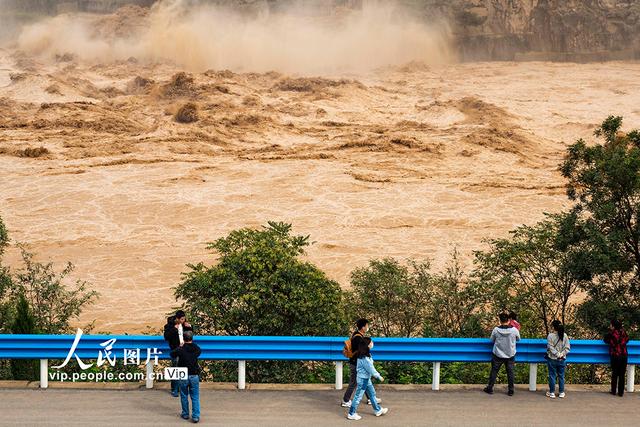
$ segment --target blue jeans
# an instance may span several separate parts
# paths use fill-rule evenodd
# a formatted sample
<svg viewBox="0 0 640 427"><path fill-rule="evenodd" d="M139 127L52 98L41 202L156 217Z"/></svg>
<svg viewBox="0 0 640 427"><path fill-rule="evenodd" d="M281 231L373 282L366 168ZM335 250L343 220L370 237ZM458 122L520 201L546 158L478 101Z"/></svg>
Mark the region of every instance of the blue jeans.
<svg viewBox="0 0 640 427"><path fill-rule="evenodd" d="M192 410L191 419L200 419L199 386L199 375L189 375L187 380L180 380L179 383L182 412L183 417L189 417L189 395L191 398Z"/></svg>
<svg viewBox="0 0 640 427"><path fill-rule="evenodd" d="M351 406L349 410L349 415L355 414L365 392L366 391L375 412L377 412L381 409L377 401L375 390L372 382L370 378L363 378L357 377L357 386L353 400Z"/></svg>
<svg viewBox="0 0 640 427"><path fill-rule="evenodd" d="M548 375L549 389L551 394L555 392L556 379L556 375L558 378L559 393L563 393L565 386L565 374L566 360L561 360L547 359Z"/></svg>

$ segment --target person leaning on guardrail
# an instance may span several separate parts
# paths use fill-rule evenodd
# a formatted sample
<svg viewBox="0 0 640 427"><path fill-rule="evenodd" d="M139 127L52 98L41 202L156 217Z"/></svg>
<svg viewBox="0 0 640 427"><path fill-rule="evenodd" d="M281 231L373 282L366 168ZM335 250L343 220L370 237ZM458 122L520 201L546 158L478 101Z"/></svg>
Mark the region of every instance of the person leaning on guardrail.
<svg viewBox="0 0 640 427"><path fill-rule="evenodd" d="M493 389L500 367L504 364L506 368L508 380L508 396L514 395L514 369L516 350L516 342L520 340L520 335L518 330L509 324L509 315L505 313L500 313L499 317L500 321L500 326L494 328L490 338L493 343L492 366L488 385L484 389L484 393L493 394Z"/></svg>
<svg viewBox="0 0 640 427"><path fill-rule="evenodd" d="M186 315L184 311L178 310L174 316L170 316L167 318L167 322L164 327L164 338L167 342L171 350L173 350L184 344L183 336L185 331L193 331L192 327L186 320ZM178 381L172 380L171 383L171 394L174 398L179 396L179 390ZM177 366L176 361L172 356L172 366Z"/></svg>
<svg viewBox="0 0 640 427"><path fill-rule="evenodd" d="M198 364L198 358L201 354L201 350L199 346L193 342L193 331L184 331L184 344L171 351L171 356L177 359L177 367L187 368L188 377L178 381L179 385L182 412L181 417L187 421L189 418L189 396L191 400L192 409L191 414L191 418L194 423L198 423L200 418L199 385L199 380L200 368Z"/></svg>
<svg viewBox="0 0 640 427"><path fill-rule="evenodd" d="M604 336L604 342L608 344L611 363L611 394L615 396L617 388L617 393L621 398L624 394L625 380L625 374L628 360L627 345L629 338L623 328L620 320L614 319L611 321L609 333Z"/></svg>
<svg viewBox="0 0 640 427"><path fill-rule="evenodd" d="M552 399L556 398L555 393L556 375L558 379L559 398L565 398L565 376L566 358L570 350L570 344L569 337L566 335L564 325L558 320L554 320L551 325L554 331L549 334L547 338L547 353L545 357L547 362L549 391L545 394Z"/></svg>
<svg viewBox="0 0 640 427"><path fill-rule="evenodd" d="M366 390L371 399L371 403L375 412L376 417L384 415L388 412L388 408L382 408L377 402L375 390L371 378L372 376L383 382L384 378L378 373L374 366L373 360L370 354L370 349L374 347L371 338L367 337L360 340L358 349L357 372L357 386L353 401L346 417L350 420L360 420L362 417L356 412L359 404Z"/></svg>
<svg viewBox="0 0 640 427"><path fill-rule="evenodd" d="M513 312L515 311L510 311L508 315L509 317L509 324L514 327L519 331L520 331L521 327L520 323L518 322L518 318L517 313Z"/></svg>

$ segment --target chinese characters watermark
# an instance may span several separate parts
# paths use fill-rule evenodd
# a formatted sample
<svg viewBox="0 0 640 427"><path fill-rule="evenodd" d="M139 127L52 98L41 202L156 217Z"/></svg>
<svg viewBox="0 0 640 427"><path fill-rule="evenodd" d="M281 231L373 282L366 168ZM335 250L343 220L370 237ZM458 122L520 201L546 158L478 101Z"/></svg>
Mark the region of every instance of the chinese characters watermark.
<svg viewBox="0 0 640 427"><path fill-rule="evenodd" d="M117 340L116 338L112 338L99 344L103 348L98 351L96 358L96 366L99 367L107 363L111 366L115 366L117 358L116 352L113 348ZM51 368L60 369L66 366L72 358L75 358L82 370L86 370L92 367L94 363L87 363L83 362L76 352L78 349L78 345L83 334L82 330L78 328L72 345L64 361L59 366L53 366ZM122 352L122 358L125 365L141 365L141 348L125 348ZM153 348L146 348L146 359L142 364L147 364L152 362L154 366L158 364L158 356L163 353L155 347Z"/></svg>

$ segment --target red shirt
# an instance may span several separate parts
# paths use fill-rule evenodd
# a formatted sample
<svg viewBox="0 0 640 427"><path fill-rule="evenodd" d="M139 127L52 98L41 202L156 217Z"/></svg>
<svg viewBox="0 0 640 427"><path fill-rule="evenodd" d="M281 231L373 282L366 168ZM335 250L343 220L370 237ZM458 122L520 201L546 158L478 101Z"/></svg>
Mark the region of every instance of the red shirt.
<svg viewBox="0 0 640 427"><path fill-rule="evenodd" d="M519 331L521 327L520 323L516 320L512 319L509 321L509 325L516 328Z"/></svg>
<svg viewBox="0 0 640 427"><path fill-rule="evenodd" d="M609 344L609 354L616 357L623 356L627 356L627 345L629 338L625 331L622 329L618 330L614 329L604 337L604 342Z"/></svg>

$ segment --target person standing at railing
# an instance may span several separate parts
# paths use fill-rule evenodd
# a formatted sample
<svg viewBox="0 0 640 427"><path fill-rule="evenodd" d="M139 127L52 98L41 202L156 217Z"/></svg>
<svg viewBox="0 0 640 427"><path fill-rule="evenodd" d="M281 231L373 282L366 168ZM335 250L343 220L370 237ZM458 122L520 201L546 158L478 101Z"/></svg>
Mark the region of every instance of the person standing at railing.
<svg viewBox="0 0 640 427"><path fill-rule="evenodd" d="M514 369L516 350L516 342L520 340L520 335L518 330L509 324L509 315L506 313L500 313L499 318L500 322L500 326L494 328L490 338L493 343L492 366L488 385L484 389L484 393L493 394L493 390L499 369L504 364L506 368L508 381L508 396L514 395Z"/></svg>
<svg viewBox="0 0 640 427"><path fill-rule="evenodd" d="M357 386L353 401L347 415L347 419L352 420L360 420L362 417L357 413L357 409L365 392L369 395L376 417L384 415L388 412L388 408L383 408L379 405L371 378L374 377L383 383L384 378L378 373L374 366L373 359L371 358L370 349L374 347L371 339L367 337L359 342L357 366Z"/></svg>
<svg viewBox="0 0 640 427"><path fill-rule="evenodd" d="M200 418L199 385L199 379L200 369L198 363L198 358L201 354L201 350L199 346L193 342L193 331L184 331L184 344L178 347L170 353L173 358L177 358L177 367L187 368L188 377L179 381L179 386L181 401L181 409L182 407L181 417L187 421L189 418L189 398L191 398L191 418L194 423L198 423Z"/></svg>
<svg viewBox="0 0 640 427"><path fill-rule="evenodd" d="M167 342L171 350L174 350L185 343L183 337L185 331L193 331L192 327L186 320L186 315L184 311L178 310L174 316L169 316L167 319L167 323L164 327L164 338ZM171 384L171 393L173 397L179 397L179 389L178 382L172 379ZM177 361L172 356L172 366L177 366Z"/></svg>
<svg viewBox="0 0 640 427"><path fill-rule="evenodd" d="M611 394L615 396L616 392L621 398L624 394L625 380L625 376L628 360L627 345L629 338L623 328L620 320L615 319L611 321L609 333L605 335L604 340L609 346L609 352L611 363Z"/></svg>
<svg viewBox="0 0 640 427"><path fill-rule="evenodd" d="M519 331L520 331L521 327L520 323L518 322L517 315L518 314L513 311L510 311L509 314L509 324L514 327Z"/></svg>
<svg viewBox="0 0 640 427"><path fill-rule="evenodd" d="M351 397L357 385L357 364L358 356L357 351L362 341L365 338L369 328L369 320L362 318L357 320L356 325L356 329L352 334L349 341L345 343L345 347L343 351L344 356L349 358L348 364L350 373L348 386L344 394L342 401L341 406L347 408L351 406ZM367 398L370 403L370 397L367 393ZM381 403L380 398L376 402Z"/></svg>
<svg viewBox="0 0 640 427"><path fill-rule="evenodd" d="M556 375L558 380L559 398L565 398L565 376L566 358L570 350L570 346L569 337L566 335L564 325L558 320L554 320L551 325L554 331L549 334L547 338L547 351L546 358L548 370L548 377L549 391L545 394L552 399L556 398L555 393Z"/></svg>

